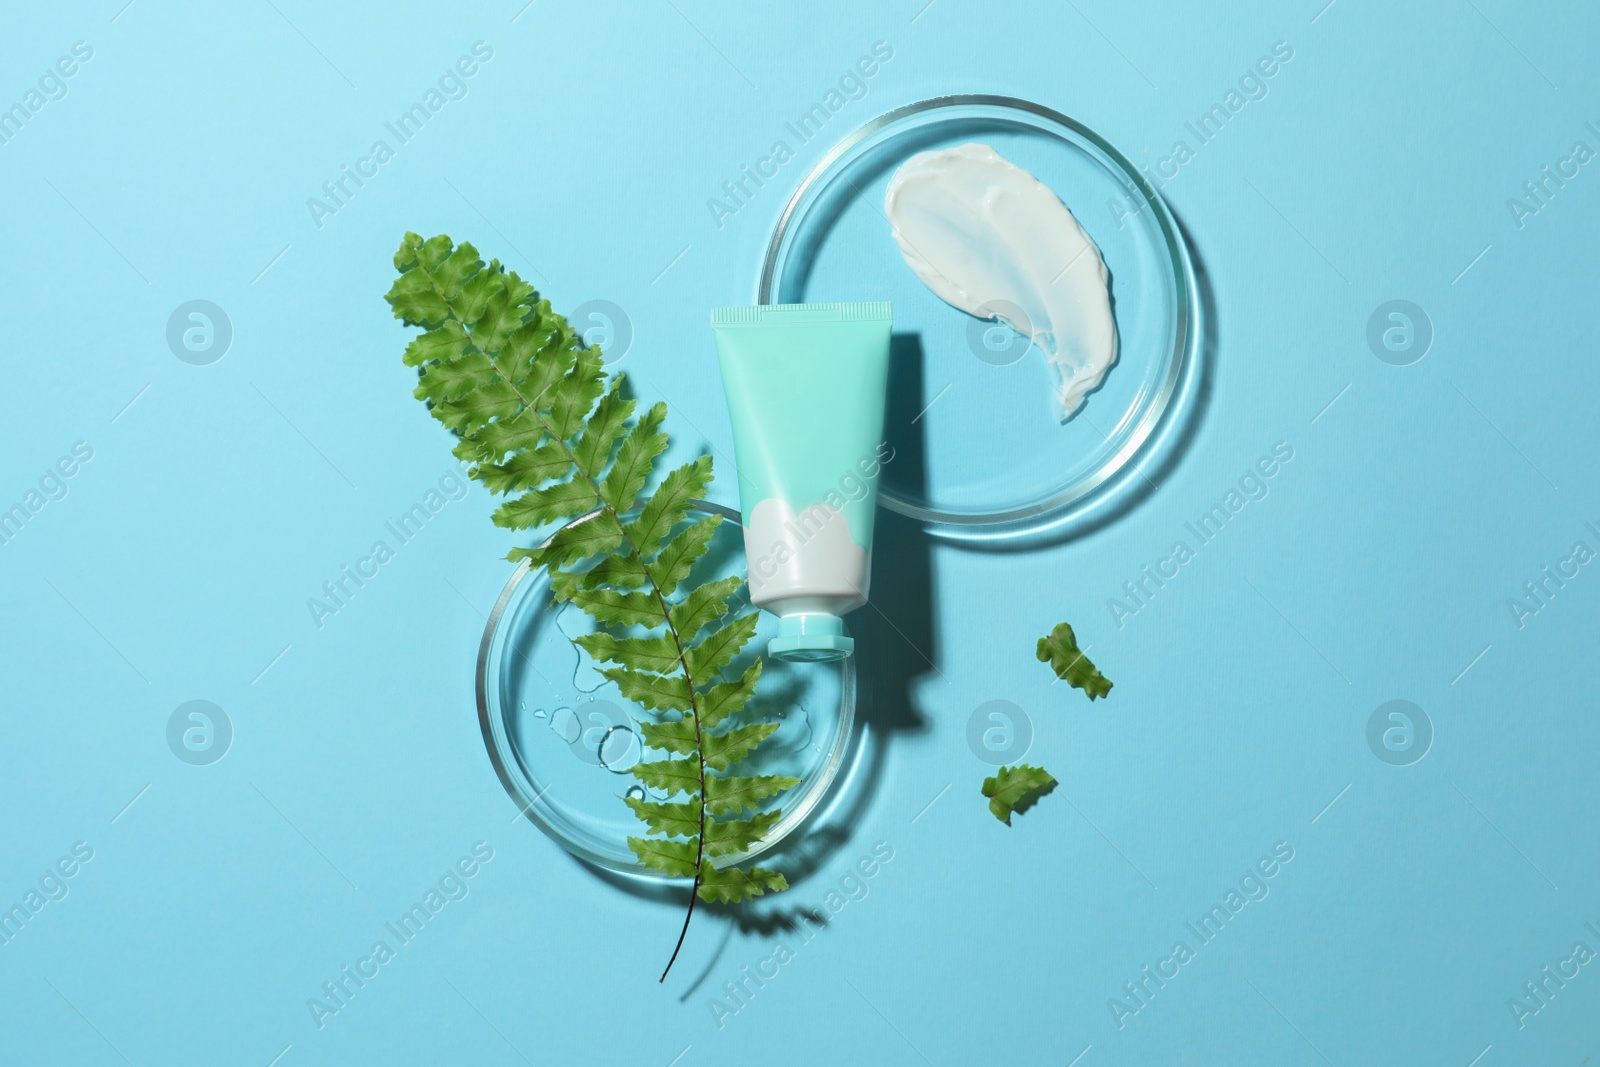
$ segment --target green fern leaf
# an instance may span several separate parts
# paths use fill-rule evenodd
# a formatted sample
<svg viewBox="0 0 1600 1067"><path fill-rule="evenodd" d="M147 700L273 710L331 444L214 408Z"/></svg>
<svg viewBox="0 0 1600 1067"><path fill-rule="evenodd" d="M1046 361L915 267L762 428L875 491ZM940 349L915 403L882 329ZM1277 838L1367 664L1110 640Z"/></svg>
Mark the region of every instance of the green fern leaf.
<svg viewBox="0 0 1600 1067"><path fill-rule="evenodd" d="M548 420L551 438L568 441L583 427L586 417L604 388L603 364L597 351L589 348L578 352L573 370L556 384L552 391L553 397Z"/></svg>
<svg viewBox="0 0 1600 1067"><path fill-rule="evenodd" d="M765 837L781 817L781 811L759 813L747 819L721 820L707 820L704 837L706 855L718 857L746 851Z"/></svg>
<svg viewBox="0 0 1600 1067"><path fill-rule="evenodd" d="M524 494L501 505L491 517L495 525L513 529L527 529L547 524L557 520L582 514L593 509L598 502L598 498L591 485L580 478L572 478Z"/></svg>
<svg viewBox="0 0 1600 1067"><path fill-rule="evenodd" d="M670 616L672 625L680 640L686 643L693 641L707 624L720 618L727 612L727 600L743 587L744 579L734 576L698 587L687 593L679 604L672 608Z"/></svg>
<svg viewBox="0 0 1600 1067"><path fill-rule="evenodd" d="M698 839L690 839L685 841L652 837L645 838L629 837L628 842L629 847L645 866L672 877L688 877L695 874L698 855Z"/></svg>
<svg viewBox="0 0 1600 1067"><path fill-rule="evenodd" d="M547 568L563 566L583 559L612 551L620 545L622 538L621 526L612 512L600 511L580 520L568 524L552 535L547 544L534 553L536 560Z"/></svg>
<svg viewBox="0 0 1600 1067"><path fill-rule="evenodd" d="M437 362L449 363L461 358L466 350L468 339L460 323L452 318L436 328L419 335L409 343L402 358L405 365L415 367Z"/></svg>
<svg viewBox="0 0 1600 1067"><path fill-rule="evenodd" d="M660 626L666 619L659 602L652 594L645 592L622 592L611 589L588 590L577 588L568 599L597 621L605 625L651 627Z"/></svg>
<svg viewBox="0 0 1600 1067"><path fill-rule="evenodd" d="M658 430L666 416L666 404L658 403L634 424L618 450L616 459L602 486L601 495L607 504L620 511L630 510L647 481L655 461L668 447L668 437Z"/></svg>
<svg viewBox="0 0 1600 1067"><path fill-rule="evenodd" d="M629 796L624 798L626 804L633 810L637 817L648 825L651 834L694 838L699 833L701 817L701 803L698 797L686 803L662 802L652 802Z"/></svg>
<svg viewBox="0 0 1600 1067"><path fill-rule="evenodd" d="M692 706L691 688L683 676L665 676L619 667L602 669L601 673L616 684L624 697L650 710L661 711L689 711Z"/></svg>
<svg viewBox="0 0 1600 1067"><path fill-rule="evenodd" d="M706 765L716 771L721 771L745 758L754 748L778 729L779 723L757 723L732 728L720 734L706 733L703 739L704 757Z"/></svg>
<svg viewBox="0 0 1600 1067"><path fill-rule="evenodd" d="M489 288L483 307L473 323L471 334L473 344L482 352L497 352L502 349L513 331L520 326L526 309L524 301L533 292L533 288L514 275L498 275L497 284Z"/></svg>
<svg viewBox="0 0 1600 1067"><path fill-rule="evenodd" d="M664 538L679 524L685 520L691 501L703 496L712 478L712 462L710 456L703 456L694 461L679 467L668 474L643 507L639 516L629 527L629 537L641 555L652 555Z"/></svg>
<svg viewBox="0 0 1600 1067"><path fill-rule="evenodd" d="M572 451L578 468L592 478L600 478L618 441L627 429L627 421L633 413L635 402L622 396L620 390L624 377L619 374L612 379L608 390L602 397Z"/></svg>
<svg viewBox="0 0 1600 1067"><path fill-rule="evenodd" d="M694 719L688 717L669 722L640 724L643 742L647 748L682 755L692 755L698 753L698 739Z"/></svg>
<svg viewBox="0 0 1600 1067"><path fill-rule="evenodd" d="M648 787L669 793L683 792L694 796L698 791L700 782L700 768L698 759L683 759L660 760L637 763L630 772Z"/></svg>
<svg viewBox="0 0 1600 1067"><path fill-rule="evenodd" d="M593 589L609 585L625 591L640 589L649 583L650 578L645 562L636 556L613 554L605 557L582 576L581 583L584 588Z"/></svg>
<svg viewBox="0 0 1600 1067"><path fill-rule="evenodd" d="M707 550L721 518L691 518L690 510L713 480L713 461L705 455L670 472L647 492L668 443L665 405L657 403L637 418L620 376L607 376L602 359L530 285L495 259L486 263L470 243L406 233L393 259L398 276L385 296L396 318L423 331L406 346L402 361L419 371L414 393L457 438L452 450L476 480L504 498L492 516L497 525L519 531L558 527L534 547L514 547L506 558L543 568L553 600L572 603L596 621L596 632L575 639L625 698L653 712L672 713L670 721L641 724L644 745L668 757L639 763L631 773L648 787L686 801L625 799L648 832L628 842L643 866L676 877L692 877L698 899L728 903L788 887L782 875L765 869L717 869L708 858L746 852L767 835L783 814L776 807L744 818L742 814L798 783L786 776L724 777L717 773L753 754L778 726L737 722L762 676L758 658L735 679L719 678L754 635L755 614L730 617L729 603L743 582L732 577L679 590Z"/></svg>
<svg viewBox="0 0 1600 1067"><path fill-rule="evenodd" d="M535 489L548 481L569 474L572 462L559 443L549 442L538 447L512 453L503 463L481 462L473 472L473 477L493 492L499 494Z"/></svg>
<svg viewBox="0 0 1600 1067"><path fill-rule="evenodd" d="M652 579L664 595L670 595L708 548L711 539L722 520L721 515L711 514L689 525L678 533L662 548L648 568Z"/></svg>
<svg viewBox="0 0 1600 1067"><path fill-rule="evenodd" d="M742 870L736 867L716 868L707 860L702 862L697 892L701 899L711 903L735 903L749 898L764 895L767 891L776 892L786 890L789 885L782 874L759 867Z"/></svg>
<svg viewBox="0 0 1600 1067"><path fill-rule="evenodd" d="M741 710L753 694L762 672L764 660L756 659L745 671L739 679L722 683L709 687L702 696L700 703L701 711L700 716L702 729L709 730L717 726L727 717Z"/></svg>
<svg viewBox="0 0 1600 1067"><path fill-rule="evenodd" d="M719 674L743 648L754 635L759 619L757 613L751 612L738 617L732 621L715 629L699 644L686 650L685 659L692 683L698 685Z"/></svg>
<svg viewBox="0 0 1600 1067"><path fill-rule="evenodd" d="M777 775L733 777L707 776L705 784L705 803L707 812L712 815L725 815L751 808L761 801L798 785L800 780L794 777Z"/></svg>
<svg viewBox="0 0 1600 1067"><path fill-rule="evenodd" d="M666 634L637 637L617 637L603 630L574 638L575 642L599 662L622 664L636 671L668 672L679 666L679 655L677 647L671 636Z"/></svg>

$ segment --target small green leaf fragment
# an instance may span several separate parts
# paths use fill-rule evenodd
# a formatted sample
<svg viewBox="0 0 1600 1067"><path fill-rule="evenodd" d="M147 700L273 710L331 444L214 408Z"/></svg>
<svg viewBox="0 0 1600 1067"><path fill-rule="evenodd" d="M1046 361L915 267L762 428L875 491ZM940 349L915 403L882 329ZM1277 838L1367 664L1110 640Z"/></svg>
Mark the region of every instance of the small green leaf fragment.
<svg viewBox="0 0 1600 1067"><path fill-rule="evenodd" d="M1048 636L1038 640L1036 651L1038 660L1049 664L1057 677L1084 691L1091 700L1108 695L1113 685L1080 650L1072 628L1067 622L1057 624Z"/></svg>
<svg viewBox="0 0 1600 1067"><path fill-rule="evenodd" d="M1057 785L1057 780L1042 768L1024 764L999 768L995 776L985 779L982 785L982 794L989 799L989 808L996 818L1010 826L1012 813L1022 814Z"/></svg>

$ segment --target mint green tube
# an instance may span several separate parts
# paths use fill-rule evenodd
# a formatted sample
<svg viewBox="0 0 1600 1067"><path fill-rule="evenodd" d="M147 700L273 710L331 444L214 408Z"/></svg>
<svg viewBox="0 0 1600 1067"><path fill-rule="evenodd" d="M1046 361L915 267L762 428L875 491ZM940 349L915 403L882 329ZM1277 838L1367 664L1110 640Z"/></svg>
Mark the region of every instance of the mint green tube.
<svg viewBox="0 0 1600 1067"><path fill-rule="evenodd" d="M778 635L768 644L769 654L782 659L814 661L847 658L855 647L840 617L868 602L873 528L881 466L894 455L882 437L892 318L888 302L779 305L715 309L711 319L733 429L752 602L780 618Z"/></svg>

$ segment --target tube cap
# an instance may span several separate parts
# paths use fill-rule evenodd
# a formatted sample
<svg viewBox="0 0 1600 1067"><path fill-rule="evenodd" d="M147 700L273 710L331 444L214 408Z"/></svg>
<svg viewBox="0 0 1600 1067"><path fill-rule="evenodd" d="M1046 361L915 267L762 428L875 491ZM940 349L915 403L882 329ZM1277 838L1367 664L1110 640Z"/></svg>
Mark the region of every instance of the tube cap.
<svg viewBox="0 0 1600 1067"><path fill-rule="evenodd" d="M852 656L854 648L854 640L846 635L843 620L835 615L817 613L781 616L777 635L768 644L768 654L776 658L790 661L813 662L839 660Z"/></svg>

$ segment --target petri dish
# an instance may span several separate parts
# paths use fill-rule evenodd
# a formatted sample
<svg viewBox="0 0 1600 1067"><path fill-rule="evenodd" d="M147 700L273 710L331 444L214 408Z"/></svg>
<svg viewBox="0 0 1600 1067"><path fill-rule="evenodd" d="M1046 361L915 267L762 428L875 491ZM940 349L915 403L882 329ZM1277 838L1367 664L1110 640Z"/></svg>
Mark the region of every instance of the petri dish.
<svg viewBox="0 0 1600 1067"><path fill-rule="evenodd" d="M1189 253L1169 209L1137 168L1101 136L1073 119L1034 102L1006 97L967 94L926 100L892 110L851 133L824 155L792 194L770 238L758 284L758 303L888 299L894 305L895 331L886 434L896 457L883 467L879 490L882 505L956 538L1001 536L1105 509L1106 495L1139 482L1131 476L1170 420L1179 391L1194 382L1198 356L1196 290ZM1060 422L1048 364L1036 346L998 321L974 319L939 300L904 265L882 209L886 187L897 166L916 153L975 141L988 144L1050 186L1095 241L1108 267L1119 343L1118 360L1070 421Z"/></svg>
<svg viewBox="0 0 1600 1067"><path fill-rule="evenodd" d="M670 881L642 866L626 845L628 836L640 836L644 827L620 798L667 799L647 789L628 772L643 757L637 723L650 713L622 697L571 638L595 630L592 620L576 607L552 604L547 576L524 561L509 578L487 622L478 657L476 690L480 727L491 762L518 811L575 856L613 871L654 881ZM745 721L778 721L780 729L737 769L743 774L788 774L802 782L762 808L781 807L785 813L769 835L748 852L713 860L719 867L748 860L773 849L803 824L830 787L850 747L856 695L854 659L812 664L767 659L756 695L746 707ZM693 515L720 514L724 521L688 581L697 583L744 572L745 558L738 512L703 500L695 504ZM775 618L762 612L756 637L729 669L730 675L756 659L778 628Z"/></svg>

